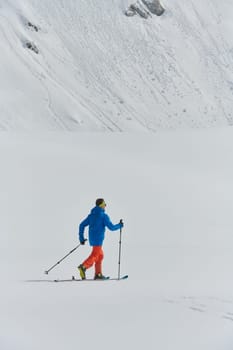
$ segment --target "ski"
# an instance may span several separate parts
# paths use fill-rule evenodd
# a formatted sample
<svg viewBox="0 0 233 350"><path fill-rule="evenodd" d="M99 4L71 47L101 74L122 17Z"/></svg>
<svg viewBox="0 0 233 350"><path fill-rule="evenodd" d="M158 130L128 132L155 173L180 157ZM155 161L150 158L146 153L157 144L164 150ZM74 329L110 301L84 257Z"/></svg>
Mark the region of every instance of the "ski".
<svg viewBox="0 0 233 350"><path fill-rule="evenodd" d="M91 279L89 278L85 279L75 278L73 275L71 279L56 279L52 281L57 282L92 282L100 282L111 281L115 281L124 280L128 278L128 275L125 275L119 278L106 277L105 279Z"/></svg>
<svg viewBox="0 0 233 350"><path fill-rule="evenodd" d="M97 282L114 281L119 281L124 280L128 278L128 275L125 275L119 278L109 277L108 277L104 279L91 279L89 278L85 279L75 278L73 275L72 278L66 279L48 279L32 280L28 280L25 282L52 282L56 283L63 282Z"/></svg>

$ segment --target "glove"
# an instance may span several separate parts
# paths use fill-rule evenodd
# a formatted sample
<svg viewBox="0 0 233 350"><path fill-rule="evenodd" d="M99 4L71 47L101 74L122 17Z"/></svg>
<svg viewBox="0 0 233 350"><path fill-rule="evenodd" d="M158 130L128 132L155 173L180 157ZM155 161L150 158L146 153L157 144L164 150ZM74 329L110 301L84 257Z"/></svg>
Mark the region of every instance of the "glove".
<svg viewBox="0 0 233 350"><path fill-rule="evenodd" d="M86 239L85 239L81 241L80 239L80 244L83 245L85 245L85 242L88 240Z"/></svg>
<svg viewBox="0 0 233 350"><path fill-rule="evenodd" d="M121 226L121 228L125 226L124 225L122 218L119 223Z"/></svg>

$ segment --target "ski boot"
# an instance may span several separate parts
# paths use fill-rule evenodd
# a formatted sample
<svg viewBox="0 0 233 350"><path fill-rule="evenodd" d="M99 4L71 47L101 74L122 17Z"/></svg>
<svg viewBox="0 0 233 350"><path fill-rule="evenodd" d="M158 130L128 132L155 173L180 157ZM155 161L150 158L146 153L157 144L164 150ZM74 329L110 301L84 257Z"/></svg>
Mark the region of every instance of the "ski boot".
<svg viewBox="0 0 233 350"><path fill-rule="evenodd" d="M84 280L86 279L86 275L85 271L86 273L86 269L82 264L78 266L78 268L80 275L81 279Z"/></svg>
<svg viewBox="0 0 233 350"><path fill-rule="evenodd" d="M95 280L106 280L110 278L106 276L105 276L101 273L97 273L99 274L95 274L94 279Z"/></svg>

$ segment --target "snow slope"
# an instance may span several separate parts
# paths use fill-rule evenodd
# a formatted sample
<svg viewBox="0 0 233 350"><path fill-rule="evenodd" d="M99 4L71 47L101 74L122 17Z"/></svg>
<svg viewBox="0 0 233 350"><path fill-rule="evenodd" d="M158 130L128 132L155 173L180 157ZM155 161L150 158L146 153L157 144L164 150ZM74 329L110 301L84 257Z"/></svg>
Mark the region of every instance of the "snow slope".
<svg viewBox="0 0 233 350"><path fill-rule="evenodd" d="M145 20L138 16L126 17L124 12L133 1L125 0L80 1L68 0L0 0L0 130L28 130L117 131L170 129L232 125L232 108L233 78L232 66L233 50L232 27L233 3L229 0L188 0L164 0L165 13L160 17L152 16ZM27 44L34 45L39 50L38 54L27 48Z"/></svg>
<svg viewBox="0 0 233 350"><path fill-rule="evenodd" d="M0 182L0 260L1 291L0 304L0 347L4 350L56 350L93 349L112 350L132 348L138 350L144 348L166 350L231 350L233 341L232 250L233 165L233 141L231 128L200 131L150 134L104 133L64 133L32 134L2 133L0 140L0 159L1 163ZM107 203L107 212L115 223L122 217L126 223L123 230L121 272L129 274L129 279L121 282L68 283L62 284L24 282L25 280L77 276L76 267L89 253L90 248L86 245L75 252L46 276L42 273L77 245L77 226L92 207L95 199L102 195ZM104 248L105 252L104 274L117 276L119 232L107 232ZM87 272L90 278L93 274L93 270Z"/></svg>

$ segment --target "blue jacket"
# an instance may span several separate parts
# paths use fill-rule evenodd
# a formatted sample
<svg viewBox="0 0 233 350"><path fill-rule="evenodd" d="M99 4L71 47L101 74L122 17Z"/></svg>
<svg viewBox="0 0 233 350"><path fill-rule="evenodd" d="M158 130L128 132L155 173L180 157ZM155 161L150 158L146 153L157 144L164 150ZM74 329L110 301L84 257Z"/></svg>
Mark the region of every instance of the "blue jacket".
<svg viewBox="0 0 233 350"><path fill-rule="evenodd" d="M121 223L114 225L111 221L109 217L101 207L97 206L92 209L90 214L80 223L79 228L79 238L80 242L84 241L84 231L86 226L89 226L89 242L90 246L101 246L103 243L105 236L105 227L106 227L112 231L118 230L119 229L123 226Z"/></svg>

